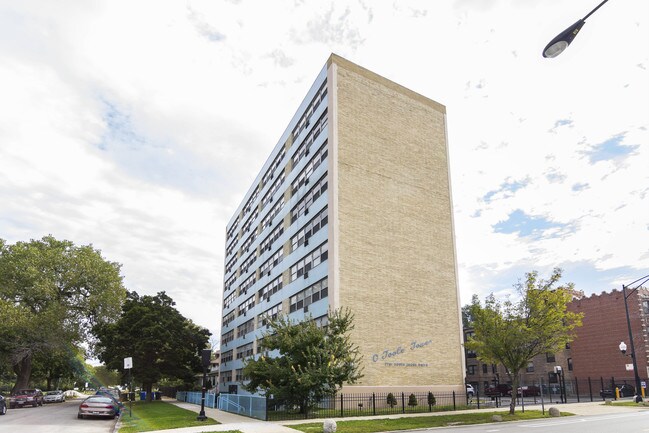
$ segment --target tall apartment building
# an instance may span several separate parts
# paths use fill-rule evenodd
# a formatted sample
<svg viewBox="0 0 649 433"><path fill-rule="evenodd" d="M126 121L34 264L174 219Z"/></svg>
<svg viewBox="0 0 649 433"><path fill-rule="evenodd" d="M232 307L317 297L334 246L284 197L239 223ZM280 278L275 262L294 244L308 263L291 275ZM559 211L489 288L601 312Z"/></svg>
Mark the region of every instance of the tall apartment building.
<svg viewBox="0 0 649 433"><path fill-rule="evenodd" d="M328 60L227 226L222 323L220 392L240 392L244 359L257 354L268 320L282 313L295 320L311 319L326 326L327 310L348 307L355 315L355 328L351 336L363 355L364 376L358 384L346 386L343 392L441 390L464 392L464 366L448 163L445 107L334 54Z"/></svg>

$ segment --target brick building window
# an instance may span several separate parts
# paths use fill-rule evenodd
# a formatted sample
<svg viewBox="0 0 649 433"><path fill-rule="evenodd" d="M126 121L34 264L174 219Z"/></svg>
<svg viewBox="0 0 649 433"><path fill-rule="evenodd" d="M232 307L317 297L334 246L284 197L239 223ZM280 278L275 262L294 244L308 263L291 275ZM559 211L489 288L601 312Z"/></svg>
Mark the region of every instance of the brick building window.
<svg viewBox="0 0 649 433"><path fill-rule="evenodd" d="M573 363L572 358L568 358L567 360L568 368L569 371L573 371Z"/></svg>
<svg viewBox="0 0 649 433"><path fill-rule="evenodd" d="M482 364L482 372L483 374L487 374L488 372L488 368L487 364Z"/></svg>
<svg viewBox="0 0 649 433"><path fill-rule="evenodd" d="M555 354L551 353L546 353L546 362L551 363L557 362L556 361L556 359Z"/></svg>
<svg viewBox="0 0 649 433"><path fill-rule="evenodd" d="M467 374L470 375L475 375L476 373L476 366L474 365L471 365L467 366Z"/></svg>
<svg viewBox="0 0 649 433"><path fill-rule="evenodd" d="M534 366L533 362L529 362L527 368L526 367L526 372L531 373L529 372L534 372Z"/></svg>

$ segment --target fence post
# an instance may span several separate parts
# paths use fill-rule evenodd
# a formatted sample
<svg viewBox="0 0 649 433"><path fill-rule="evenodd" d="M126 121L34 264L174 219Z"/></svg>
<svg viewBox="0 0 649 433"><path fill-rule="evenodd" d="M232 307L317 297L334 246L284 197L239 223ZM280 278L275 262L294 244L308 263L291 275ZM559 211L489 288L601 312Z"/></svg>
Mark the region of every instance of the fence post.
<svg viewBox="0 0 649 433"><path fill-rule="evenodd" d="M613 376L611 378L611 388L613 395L613 399L616 400L617 400L617 394L615 391L616 387L615 384L615 380Z"/></svg>
<svg viewBox="0 0 649 433"><path fill-rule="evenodd" d="M579 392L578 381L576 377L574 380L576 393L577 395L577 400L578 404L580 401L580 397Z"/></svg>
<svg viewBox="0 0 649 433"><path fill-rule="evenodd" d="M480 409L480 397L479 390L480 388L479 383L475 390L476 392L477 404L477 408Z"/></svg>
<svg viewBox="0 0 649 433"><path fill-rule="evenodd" d="M340 399L341 416L342 417L344 417L343 406L343 395L341 392Z"/></svg>
<svg viewBox="0 0 649 433"><path fill-rule="evenodd" d="M456 394L454 390L452 395L453 397L453 409L455 412L456 408Z"/></svg>
<svg viewBox="0 0 649 433"><path fill-rule="evenodd" d="M601 388L599 389L604 390L604 386L603 377L600 376ZM605 400L605 398L602 393L602 400Z"/></svg>
<svg viewBox="0 0 649 433"><path fill-rule="evenodd" d="M590 376L588 377L588 381L589 391L590 401L593 402L592 385Z"/></svg>
<svg viewBox="0 0 649 433"><path fill-rule="evenodd" d="M402 394L402 413L405 413L405 396L403 391Z"/></svg>
<svg viewBox="0 0 649 433"><path fill-rule="evenodd" d="M375 397L375 393L373 393L372 396L373 415L376 415L376 410Z"/></svg>

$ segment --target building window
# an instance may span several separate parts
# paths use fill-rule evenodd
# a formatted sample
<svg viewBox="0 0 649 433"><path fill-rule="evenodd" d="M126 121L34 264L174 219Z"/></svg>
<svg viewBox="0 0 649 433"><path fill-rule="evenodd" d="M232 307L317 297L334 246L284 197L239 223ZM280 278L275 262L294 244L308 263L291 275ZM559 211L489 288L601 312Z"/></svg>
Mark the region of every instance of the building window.
<svg viewBox="0 0 649 433"><path fill-rule="evenodd" d="M270 283L265 286L258 292L259 294L260 300L270 300L271 295L279 291L282 287L282 274L276 278Z"/></svg>
<svg viewBox="0 0 649 433"><path fill-rule="evenodd" d="M274 182L267 193L263 198L261 204L261 208L264 209L267 204L271 203L274 195L279 189L284 181L285 177L284 170L280 175Z"/></svg>
<svg viewBox="0 0 649 433"><path fill-rule="evenodd" d="M296 138L302 131L308 127L309 123L314 111L315 111L327 94L327 84L326 79L302 115L300 119L297 123L292 133L293 137Z"/></svg>
<svg viewBox="0 0 649 433"><path fill-rule="evenodd" d="M225 309L229 308L236 298L236 292L232 292L231 294L227 296L224 300L223 308Z"/></svg>
<svg viewBox="0 0 649 433"><path fill-rule="evenodd" d="M497 368L496 364L491 364L492 372L492 374L497 374Z"/></svg>
<svg viewBox="0 0 649 433"><path fill-rule="evenodd" d="M238 347L237 350L236 359L243 359L253 355L254 353L253 344L252 342Z"/></svg>
<svg viewBox="0 0 649 433"><path fill-rule="evenodd" d="M266 228L271 226L273 221L274 217L278 215L285 204L285 199L283 195L280 200L276 203L266 216L262 219L262 230L266 229Z"/></svg>
<svg viewBox="0 0 649 433"><path fill-rule="evenodd" d="M327 178L327 174L324 174L305 195L291 210L291 224L295 222L300 217L307 214L310 207L320 196L326 192L328 187Z"/></svg>
<svg viewBox="0 0 649 433"><path fill-rule="evenodd" d="M308 239L312 236L322 228L327 225L328 219L327 210L326 206L322 211L300 229L296 235L291 238L291 251L295 251L298 247L308 243Z"/></svg>
<svg viewBox="0 0 649 433"><path fill-rule="evenodd" d="M280 303L269 309L264 312L258 316L258 327L265 326L272 320L276 319L282 311L282 304Z"/></svg>
<svg viewBox="0 0 649 433"><path fill-rule="evenodd" d="M248 381L249 379L249 378L243 375L243 369L237 369L236 372L236 380L237 382L241 382Z"/></svg>
<svg viewBox="0 0 649 433"><path fill-rule="evenodd" d="M487 364L482 364L482 372L483 374L487 374L488 372L488 368Z"/></svg>
<svg viewBox="0 0 649 433"><path fill-rule="evenodd" d="M573 363L572 358L568 358L567 360L568 368L569 371L573 371Z"/></svg>
<svg viewBox="0 0 649 433"><path fill-rule="evenodd" d="M236 317L236 313L234 310L224 316L223 321L223 327L227 327Z"/></svg>
<svg viewBox="0 0 649 433"><path fill-rule="evenodd" d="M251 332L254 331L254 319L252 319L242 324L237 327L237 337L240 338L245 338L246 335Z"/></svg>
<svg viewBox="0 0 649 433"><path fill-rule="evenodd" d="M470 375L475 375L476 373L476 366L474 365L471 365L467 366L467 374Z"/></svg>
<svg viewBox="0 0 649 433"><path fill-rule="evenodd" d="M290 282L294 281L302 276L307 277L309 271L327 260L328 256L328 246L326 242L313 250L296 263L290 268Z"/></svg>
<svg viewBox="0 0 649 433"><path fill-rule="evenodd" d="M265 238L260 245L260 252L262 253L265 251L270 251L275 240L276 240L282 235L284 230L283 225L283 221L280 221L268 237Z"/></svg>
<svg viewBox="0 0 649 433"><path fill-rule="evenodd" d="M534 372L534 366L533 362L529 362L525 371L529 373Z"/></svg>
<svg viewBox="0 0 649 433"><path fill-rule="evenodd" d="M262 179L262 184L265 185L274 178L275 171L279 166L285 155L285 149L286 148L282 147L278 155L276 156L268 170L266 172Z"/></svg>
<svg viewBox="0 0 649 433"><path fill-rule="evenodd" d="M328 153L327 150L327 142L325 142L321 148L317 150L312 158L307 165L293 181L291 187L292 194L295 194L299 188L303 186L308 184L310 177L313 173L320 165L321 163L325 161Z"/></svg>
<svg viewBox="0 0 649 433"><path fill-rule="evenodd" d="M298 293L294 296L290 297L290 313L291 313L303 308L307 311L310 304L328 296L328 279L324 277L324 279L312 285Z"/></svg>
<svg viewBox="0 0 649 433"><path fill-rule="evenodd" d="M234 330L231 330L222 335L221 345L224 346L226 345L234 339Z"/></svg>
<svg viewBox="0 0 649 433"><path fill-rule="evenodd" d="M546 353L546 362L551 363L557 362L556 361L555 354L553 353Z"/></svg>
<svg viewBox="0 0 649 433"><path fill-rule="evenodd" d="M221 362L224 364L228 362L233 360L233 350L229 350L229 351L223 353L222 355Z"/></svg>
<svg viewBox="0 0 649 433"><path fill-rule="evenodd" d="M571 349L571 343L569 342L568 341L565 345L565 349Z"/></svg>
<svg viewBox="0 0 649 433"><path fill-rule="evenodd" d="M231 370L229 371L225 371L221 372L221 383L233 382L232 381L232 372Z"/></svg>
<svg viewBox="0 0 649 433"><path fill-rule="evenodd" d="M313 321L319 329L320 328L326 329L328 326L328 316L326 315L324 315L317 318L314 318Z"/></svg>
<svg viewBox="0 0 649 433"><path fill-rule="evenodd" d="M238 310L238 316L245 316L249 310L253 308L255 305L255 296L253 295L246 300L241 304L239 305Z"/></svg>

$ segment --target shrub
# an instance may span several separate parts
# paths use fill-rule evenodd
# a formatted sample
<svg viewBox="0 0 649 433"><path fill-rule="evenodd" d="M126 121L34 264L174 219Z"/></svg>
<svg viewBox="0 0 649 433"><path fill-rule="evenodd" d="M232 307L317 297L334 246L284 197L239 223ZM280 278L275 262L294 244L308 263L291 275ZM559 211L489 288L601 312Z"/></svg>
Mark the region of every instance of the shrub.
<svg viewBox="0 0 649 433"><path fill-rule="evenodd" d="M386 403L392 408L397 405L397 401L393 394L391 393L390 392L387 396Z"/></svg>
<svg viewBox="0 0 649 433"><path fill-rule="evenodd" d="M415 407L418 405L418 401L417 398L414 393L413 393L409 395L408 406Z"/></svg>
<svg viewBox="0 0 649 433"><path fill-rule="evenodd" d="M428 395L428 405L431 406L435 406L436 404L436 399L433 393L431 392L429 392Z"/></svg>

